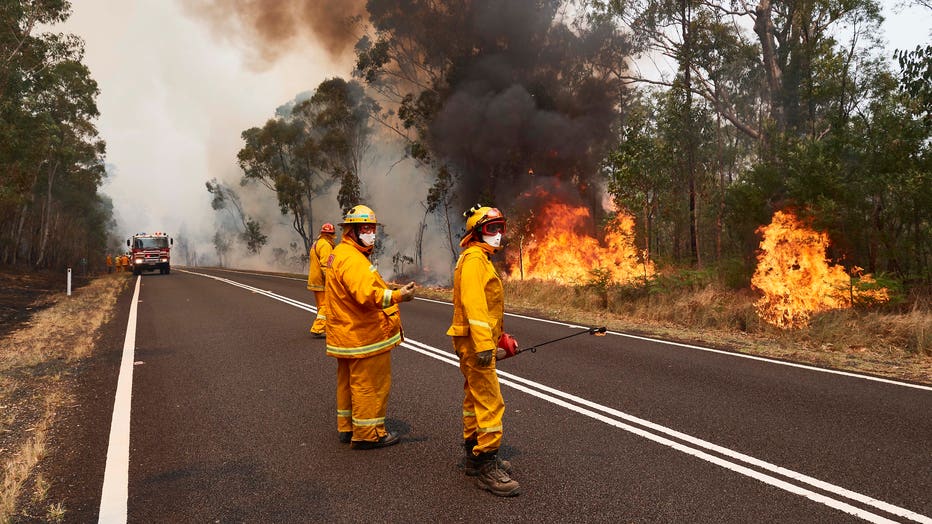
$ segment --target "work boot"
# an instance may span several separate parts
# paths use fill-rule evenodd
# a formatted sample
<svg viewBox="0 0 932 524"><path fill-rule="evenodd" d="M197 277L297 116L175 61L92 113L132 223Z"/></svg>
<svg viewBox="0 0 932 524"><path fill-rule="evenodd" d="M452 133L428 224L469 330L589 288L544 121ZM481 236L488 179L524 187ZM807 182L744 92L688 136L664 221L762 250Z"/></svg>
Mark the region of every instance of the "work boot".
<svg viewBox="0 0 932 524"><path fill-rule="evenodd" d="M351 449L358 450L364 450L380 448L390 446L398 443L401 437L396 433L388 433L376 441L351 441Z"/></svg>
<svg viewBox="0 0 932 524"><path fill-rule="evenodd" d="M495 453L485 453L476 458L481 462L479 473L476 477L476 483L479 488L489 491L495 495L502 497L508 497L520 495L520 487L519 483L511 478L508 473L499 467Z"/></svg>
<svg viewBox="0 0 932 524"><path fill-rule="evenodd" d="M468 476L475 476L479 474L481 466L479 459L472 453L473 448L477 445L477 440L473 439L466 439L463 444L465 455L463 463L464 473ZM499 468L509 474L513 473L512 464L508 461L499 457L496 452L495 458L498 463Z"/></svg>
<svg viewBox="0 0 932 524"><path fill-rule="evenodd" d="M339 434L339 442L342 443L347 444L345 443L350 443L352 438L353 432L351 431L340 431Z"/></svg>

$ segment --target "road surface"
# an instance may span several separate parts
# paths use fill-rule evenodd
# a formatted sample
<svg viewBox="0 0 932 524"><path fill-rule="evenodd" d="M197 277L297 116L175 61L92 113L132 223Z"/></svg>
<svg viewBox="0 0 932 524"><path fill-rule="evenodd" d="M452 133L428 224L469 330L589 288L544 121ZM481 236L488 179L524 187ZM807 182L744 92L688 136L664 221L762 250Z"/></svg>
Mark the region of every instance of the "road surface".
<svg viewBox="0 0 932 524"><path fill-rule="evenodd" d="M335 360L324 355L324 342L309 337L315 302L302 280L232 271L178 268L169 275L145 275L138 279L138 299L124 298L125 307L136 309L117 320L135 326L135 338L107 361L109 412L97 414L108 449L87 454L86 491L97 504L72 504L74 518L143 522L920 522L932 523L932 388L824 370L611 332L605 337L582 335L498 363L506 405L503 456L512 462L522 495L502 500L478 489L460 469L462 379L446 333L453 310L449 303L420 299L401 305L406 342L392 353L393 381L386 425L403 435L399 446L360 452L338 442L335 421ZM572 334L587 327L509 314L505 328L524 346ZM121 409L119 378L125 395L132 394Z"/></svg>

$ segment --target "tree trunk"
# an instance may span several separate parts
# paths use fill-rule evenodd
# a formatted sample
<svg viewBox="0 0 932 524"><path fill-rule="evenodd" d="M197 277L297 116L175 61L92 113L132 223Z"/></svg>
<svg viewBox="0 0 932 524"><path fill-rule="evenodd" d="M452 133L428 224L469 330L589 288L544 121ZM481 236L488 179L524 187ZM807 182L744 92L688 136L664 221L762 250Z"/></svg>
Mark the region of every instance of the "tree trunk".
<svg viewBox="0 0 932 524"><path fill-rule="evenodd" d="M701 263L699 255L698 242L698 231L696 205L696 169L695 154L696 144L692 110L692 91L691 78L692 56L692 34L690 26L691 13L689 0L681 0L681 20L683 37L684 61L683 65L685 90L684 132L686 136L686 167L688 183L689 229L689 238L691 261L694 266L699 267Z"/></svg>
<svg viewBox="0 0 932 524"><path fill-rule="evenodd" d="M54 181L58 165L57 159L52 165L49 172L48 179L46 199L42 222L42 230L39 251L35 264L38 268L44 262L51 221L52 191Z"/></svg>

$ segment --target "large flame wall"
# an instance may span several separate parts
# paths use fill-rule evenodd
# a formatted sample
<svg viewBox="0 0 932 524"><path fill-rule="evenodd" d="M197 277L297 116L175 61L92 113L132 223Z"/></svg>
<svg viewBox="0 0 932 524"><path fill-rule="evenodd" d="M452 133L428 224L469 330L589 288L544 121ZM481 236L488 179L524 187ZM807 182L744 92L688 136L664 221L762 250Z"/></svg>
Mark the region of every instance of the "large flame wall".
<svg viewBox="0 0 932 524"><path fill-rule="evenodd" d="M623 284L655 274L651 261L640 261L635 243L634 218L629 214L621 211L606 229L604 243L582 232L592 230L592 219L588 208L573 206L558 202L549 202L535 216L532 237L523 239L522 251L523 277L567 283L585 283L593 278L592 270L605 270L613 282ZM517 278L521 273L521 267L515 259L512 264L510 275ZM516 254L515 244L513 239L511 253Z"/></svg>

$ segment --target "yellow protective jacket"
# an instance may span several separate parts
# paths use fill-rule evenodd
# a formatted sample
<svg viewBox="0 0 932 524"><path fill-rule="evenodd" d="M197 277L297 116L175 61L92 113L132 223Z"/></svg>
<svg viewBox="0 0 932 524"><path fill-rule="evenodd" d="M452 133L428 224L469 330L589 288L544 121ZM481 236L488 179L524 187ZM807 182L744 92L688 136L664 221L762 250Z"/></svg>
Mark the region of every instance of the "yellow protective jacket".
<svg viewBox="0 0 932 524"><path fill-rule="evenodd" d="M311 247L309 254L309 270L307 284L307 289L313 291L325 291L325 271L328 258L333 250L333 244L332 239L321 234Z"/></svg>
<svg viewBox="0 0 932 524"><path fill-rule="evenodd" d="M400 313L397 305L401 300L400 291L390 289L364 253L364 248L355 243L352 238L344 235L329 257L329 273L326 279L325 293L328 310L326 322L326 341L327 355L342 358L364 358L388 351L403 341Z"/></svg>
<svg viewBox="0 0 932 524"><path fill-rule="evenodd" d="M459 257L454 274L454 309L452 323L446 334L455 337L470 336L470 348L476 353L497 348L497 342L503 331L504 301L503 285L490 259L494 249L487 244L473 241L468 244Z"/></svg>

